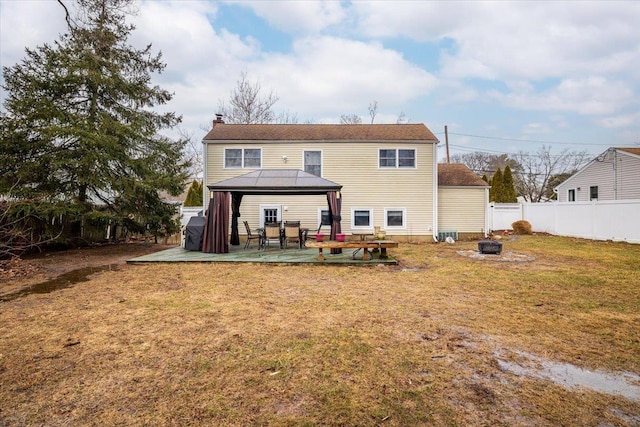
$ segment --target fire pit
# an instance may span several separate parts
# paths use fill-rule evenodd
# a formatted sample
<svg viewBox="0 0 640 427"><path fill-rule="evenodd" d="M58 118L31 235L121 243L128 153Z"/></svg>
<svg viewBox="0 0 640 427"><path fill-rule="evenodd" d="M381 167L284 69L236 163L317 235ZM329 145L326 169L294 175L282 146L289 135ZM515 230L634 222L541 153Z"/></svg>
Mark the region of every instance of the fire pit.
<svg viewBox="0 0 640 427"><path fill-rule="evenodd" d="M491 240L482 240L478 242L478 249L481 254L493 254L500 255L502 248L502 242Z"/></svg>

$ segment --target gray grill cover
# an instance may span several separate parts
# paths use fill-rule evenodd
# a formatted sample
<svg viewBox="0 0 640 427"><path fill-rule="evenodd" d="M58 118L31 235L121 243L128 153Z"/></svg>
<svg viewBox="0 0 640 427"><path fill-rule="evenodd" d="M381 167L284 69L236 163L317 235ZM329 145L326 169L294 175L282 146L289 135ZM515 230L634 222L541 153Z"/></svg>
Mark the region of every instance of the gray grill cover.
<svg viewBox="0 0 640 427"><path fill-rule="evenodd" d="M204 228L206 220L206 218L202 216L195 216L191 217L186 227L185 236L185 249L191 251L201 251L204 232Z"/></svg>

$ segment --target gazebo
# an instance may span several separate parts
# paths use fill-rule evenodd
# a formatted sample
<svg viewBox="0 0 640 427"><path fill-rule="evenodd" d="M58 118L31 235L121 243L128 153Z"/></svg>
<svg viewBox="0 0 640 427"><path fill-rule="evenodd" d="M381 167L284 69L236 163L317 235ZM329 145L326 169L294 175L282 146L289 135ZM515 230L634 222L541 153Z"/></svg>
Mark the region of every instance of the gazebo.
<svg viewBox="0 0 640 427"><path fill-rule="evenodd" d="M229 243L233 245L239 245L238 218L240 214L240 205L244 195L327 195L331 228L330 239L335 239L336 234L341 233L341 198L340 191L342 186L326 179L295 169L261 169L236 177L224 180L207 186L213 196L209 203L204 231L203 252L212 253L229 253ZM229 242L229 206L231 206L231 237ZM342 249L332 249L332 253L340 253Z"/></svg>

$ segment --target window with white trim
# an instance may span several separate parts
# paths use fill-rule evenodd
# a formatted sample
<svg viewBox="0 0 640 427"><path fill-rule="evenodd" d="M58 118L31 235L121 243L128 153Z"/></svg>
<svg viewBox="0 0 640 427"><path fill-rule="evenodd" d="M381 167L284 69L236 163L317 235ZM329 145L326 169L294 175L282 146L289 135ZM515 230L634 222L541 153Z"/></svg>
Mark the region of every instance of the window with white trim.
<svg viewBox="0 0 640 427"><path fill-rule="evenodd" d="M261 148L246 148L242 149L238 148L226 148L224 151L224 162L225 168L246 168L257 169L261 168Z"/></svg>
<svg viewBox="0 0 640 427"><path fill-rule="evenodd" d="M373 215L371 209L352 209L351 214L351 228L356 229L369 229L373 227Z"/></svg>
<svg viewBox="0 0 640 427"><path fill-rule="evenodd" d="M598 200L598 186L590 186L590 200Z"/></svg>
<svg viewBox="0 0 640 427"><path fill-rule="evenodd" d="M322 176L322 151L304 151L303 155L304 167L304 171L313 175L320 177Z"/></svg>
<svg viewBox="0 0 640 427"><path fill-rule="evenodd" d="M568 196L567 200L570 202L575 202L576 200L576 190L574 189L568 189Z"/></svg>
<svg viewBox="0 0 640 427"><path fill-rule="evenodd" d="M416 149L379 149L379 168L416 168Z"/></svg>
<svg viewBox="0 0 640 427"><path fill-rule="evenodd" d="M384 213L384 225L385 229L392 228L406 228L406 208L385 208Z"/></svg>

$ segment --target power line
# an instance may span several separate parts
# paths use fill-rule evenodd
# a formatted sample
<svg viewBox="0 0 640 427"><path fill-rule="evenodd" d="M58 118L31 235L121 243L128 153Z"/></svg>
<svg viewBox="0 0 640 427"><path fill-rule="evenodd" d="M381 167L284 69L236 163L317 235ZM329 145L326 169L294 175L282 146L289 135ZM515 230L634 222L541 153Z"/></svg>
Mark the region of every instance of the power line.
<svg viewBox="0 0 640 427"><path fill-rule="evenodd" d="M537 143L547 144L568 145L591 146L605 146L609 147L610 143L579 143L571 142L549 141L536 140L501 137L494 137L490 136L469 134L452 132L447 132L451 135L463 136L476 138L506 141L522 142ZM441 135L444 133L440 132L435 135Z"/></svg>

